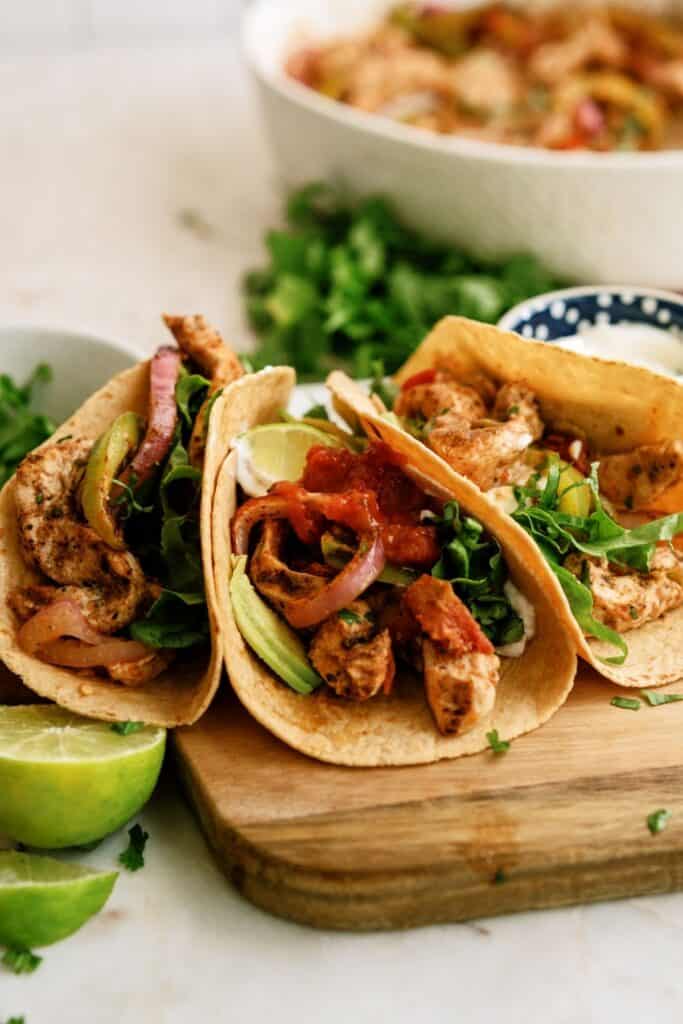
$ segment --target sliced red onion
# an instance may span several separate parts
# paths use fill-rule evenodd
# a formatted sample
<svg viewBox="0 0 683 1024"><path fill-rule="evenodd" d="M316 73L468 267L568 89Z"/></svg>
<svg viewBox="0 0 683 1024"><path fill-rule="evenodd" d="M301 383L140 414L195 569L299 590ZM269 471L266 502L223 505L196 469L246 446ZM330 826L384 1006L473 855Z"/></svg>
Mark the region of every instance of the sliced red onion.
<svg viewBox="0 0 683 1024"><path fill-rule="evenodd" d="M138 660L150 654L146 645L133 641L110 637L95 630L90 626L78 605L71 600L59 600L35 613L20 629L17 638L20 647L27 653L47 662L69 667L93 667Z"/></svg>
<svg viewBox="0 0 683 1024"><path fill-rule="evenodd" d="M120 478L124 484L133 481L136 488L147 480L166 456L170 447L177 421L178 414L175 393L181 362L179 349L166 346L159 349L151 361L150 378L149 414L147 431L134 458Z"/></svg>
<svg viewBox="0 0 683 1024"><path fill-rule="evenodd" d="M384 568L386 560L382 542L378 529L373 535L359 538L359 547L353 558L331 582L314 596L289 604L285 612L287 620L294 628L304 628L316 625L347 606L358 597L377 580Z"/></svg>
<svg viewBox="0 0 683 1024"><path fill-rule="evenodd" d="M288 511L290 503L288 499L271 494L260 498L251 499L241 506L233 520L232 528L234 553L238 555L244 555L248 553L250 532L258 522L268 518L288 518Z"/></svg>

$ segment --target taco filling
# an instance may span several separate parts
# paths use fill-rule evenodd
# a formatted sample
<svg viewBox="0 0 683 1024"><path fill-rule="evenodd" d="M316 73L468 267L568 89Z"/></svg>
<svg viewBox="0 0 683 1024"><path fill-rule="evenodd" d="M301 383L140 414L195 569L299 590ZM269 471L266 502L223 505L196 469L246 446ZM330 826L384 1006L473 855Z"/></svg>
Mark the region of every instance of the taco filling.
<svg viewBox="0 0 683 1024"><path fill-rule="evenodd" d="M585 437L546 427L536 395L522 379L498 386L482 374L465 384L447 369L427 369L405 380L386 415L423 443L460 474L471 480L528 532L536 542L558 578L583 633L612 644L620 652L608 661L621 665L629 649L620 635L657 619L683 604L683 560L671 541L683 531L683 513L657 518L658 499L683 480L683 440L644 445L618 454L600 454Z"/></svg>
<svg viewBox="0 0 683 1024"><path fill-rule="evenodd" d="M359 452L344 446L313 445L308 452L300 481L276 483L265 496L246 498L232 520L233 571L230 589L235 619L245 641L284 683L315 702L314 690L340 701L362 703L392 696L398 664L412 668L423 680L425 698L439 733L449 736L464 734L492 711L502 658L520 657L534 634L534 608L511 581L500 545L475 519L463 513L455 501L446 502L426 492L404 472L402 457L380 441Z"/></svg>
<svg viewBox="0 0 683 1024"><path fill-rule="evenodd" d="M10 590L6 601L20 622L16 642L24 652L48 664L98 673L127 686L140 686L158 677L182 652L209 643L209 632L200 547L199 510L204 442L211 404L219 390L242 372L236 357L201 317L165 317L179 347L161 347L150 362L147 418L123 411L96 440L63 434L27 456L15 471L14 498L20 551L26 564L39 573L38 581Z"/></svg>

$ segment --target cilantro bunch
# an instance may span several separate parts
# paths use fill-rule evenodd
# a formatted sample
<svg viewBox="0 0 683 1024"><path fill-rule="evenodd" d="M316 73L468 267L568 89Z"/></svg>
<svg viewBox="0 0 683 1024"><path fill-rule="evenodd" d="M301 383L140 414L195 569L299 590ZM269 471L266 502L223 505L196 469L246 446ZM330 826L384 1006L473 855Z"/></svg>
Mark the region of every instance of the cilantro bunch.
<svg viewBox="0 0 683 1024"><path fill-rule="evenodd" d="M462 515L457 502L453 501L444 506L442 518L435 521L438 528L442 547L441 557L432 570L432 576L448 581L494 646L500 647L520 640L525 633L522 620L512 607L504 589L508 576L507 566L498 542L486 532L480 523L470 517Z"/></svg>
<svg viewBox="0 0 683 1024"><path fill-rule="evenodd" d="M252 358L256 370L268 364L290 364L305 379L320 379L328 370L341 365L360 378L370 376L373 361L382 360L389 374L398 369L437 320L449 313L494 323L507 308L533 295L557 287L557 281L530 255L520 254L499 260L479 259L455 247L431 240L403 225L388 200L372 196L353 205L329 184L313 183L292 194L286 206L287 227L266 233L269 264L246 275L244 283L246 314L261 340Z"/></svg>
<svg viewBox="0 0 683 1024"><path fill-rule="evenodd" d="M0 374L0 487L10 478L25 455L44 441L54 432L55 425L49 418L33 410L32 406L38 386L52 380L52 370L47 364L39 364L24 386L18 386L8 374Z"/></svg>
<svg viewBox="0 0 683 1024"><path fill-rule="evenodd" d="M526 485L514 488L518 505L512 516L535 541L561 584L577 621L586 634L605 641L618 648L620 654L603 660L612 664L622 664L628 652L623 636L593 618L593 597L586 578L580 580L562 565L566 557L573 552L605 558L611 563L643 572L649 571L658 541L670 541L683 530L683 514L673 514L629 530L616 523L604 508L599 494L598 463L593 463L587 483L592 493L592 510L588 516L570 515L559 510L559 487L561 468L558 460L551 458L547 464L545 484L541 485L540 473L535 473ZM571 487L582 487L587 485L582 481Z"/></svg>

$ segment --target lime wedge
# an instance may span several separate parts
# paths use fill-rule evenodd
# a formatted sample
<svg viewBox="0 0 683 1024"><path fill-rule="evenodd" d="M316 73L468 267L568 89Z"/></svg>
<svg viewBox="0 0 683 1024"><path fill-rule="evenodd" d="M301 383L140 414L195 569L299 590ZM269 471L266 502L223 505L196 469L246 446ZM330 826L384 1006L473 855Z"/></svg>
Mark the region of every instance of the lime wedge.
<svg viewBox="0 0 683 1024"><path fill-rule="evenodd" d="M117 877L117 872L99 872L80 865L63 863L49 857L11 851L0 853L0 945L22 949L28 949L53 943L70 935L101 909L110 895Z"/></svg>
<svg viewBox="0 0 683 1024"><path fill-rule="evenodd" d="M343 443L338 437L305 423L297 422L283 422L258 426L237 437L232 446L237 452L238 459L237 480L247 495L262 496L278 481L296 481L302 476L307 454L313 445L324 445L330 447L342 447Z"/></svg>
<svg viewBox="0 0 683 1024"><path fill-rule="evenodd" d="M113 731L109 724L83 718L54 705L31 705L14 707L0 706L0 833L29 846L52 849L90 843L116 830L133 816L150 797L160 772L165 746L165 729L150 727L125 735Z"/></svg>

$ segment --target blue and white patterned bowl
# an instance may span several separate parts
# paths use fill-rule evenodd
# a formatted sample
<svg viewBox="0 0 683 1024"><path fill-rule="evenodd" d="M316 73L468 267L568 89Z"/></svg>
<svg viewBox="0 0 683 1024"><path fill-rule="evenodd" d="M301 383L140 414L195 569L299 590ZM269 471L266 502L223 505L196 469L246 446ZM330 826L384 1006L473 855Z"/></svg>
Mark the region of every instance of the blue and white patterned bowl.
<svg viewBox="0 0 683 1024"><path fill-rule="evenodd" d="M585 286L565 289L543 294L519 304L507 312L497 324L500 328L518 333L526 338L552 342L575 335L590 327L602 325L631 325L640 324L668 331L683 343L683 296L672 292L637 287L615 286Z"/></svg>

